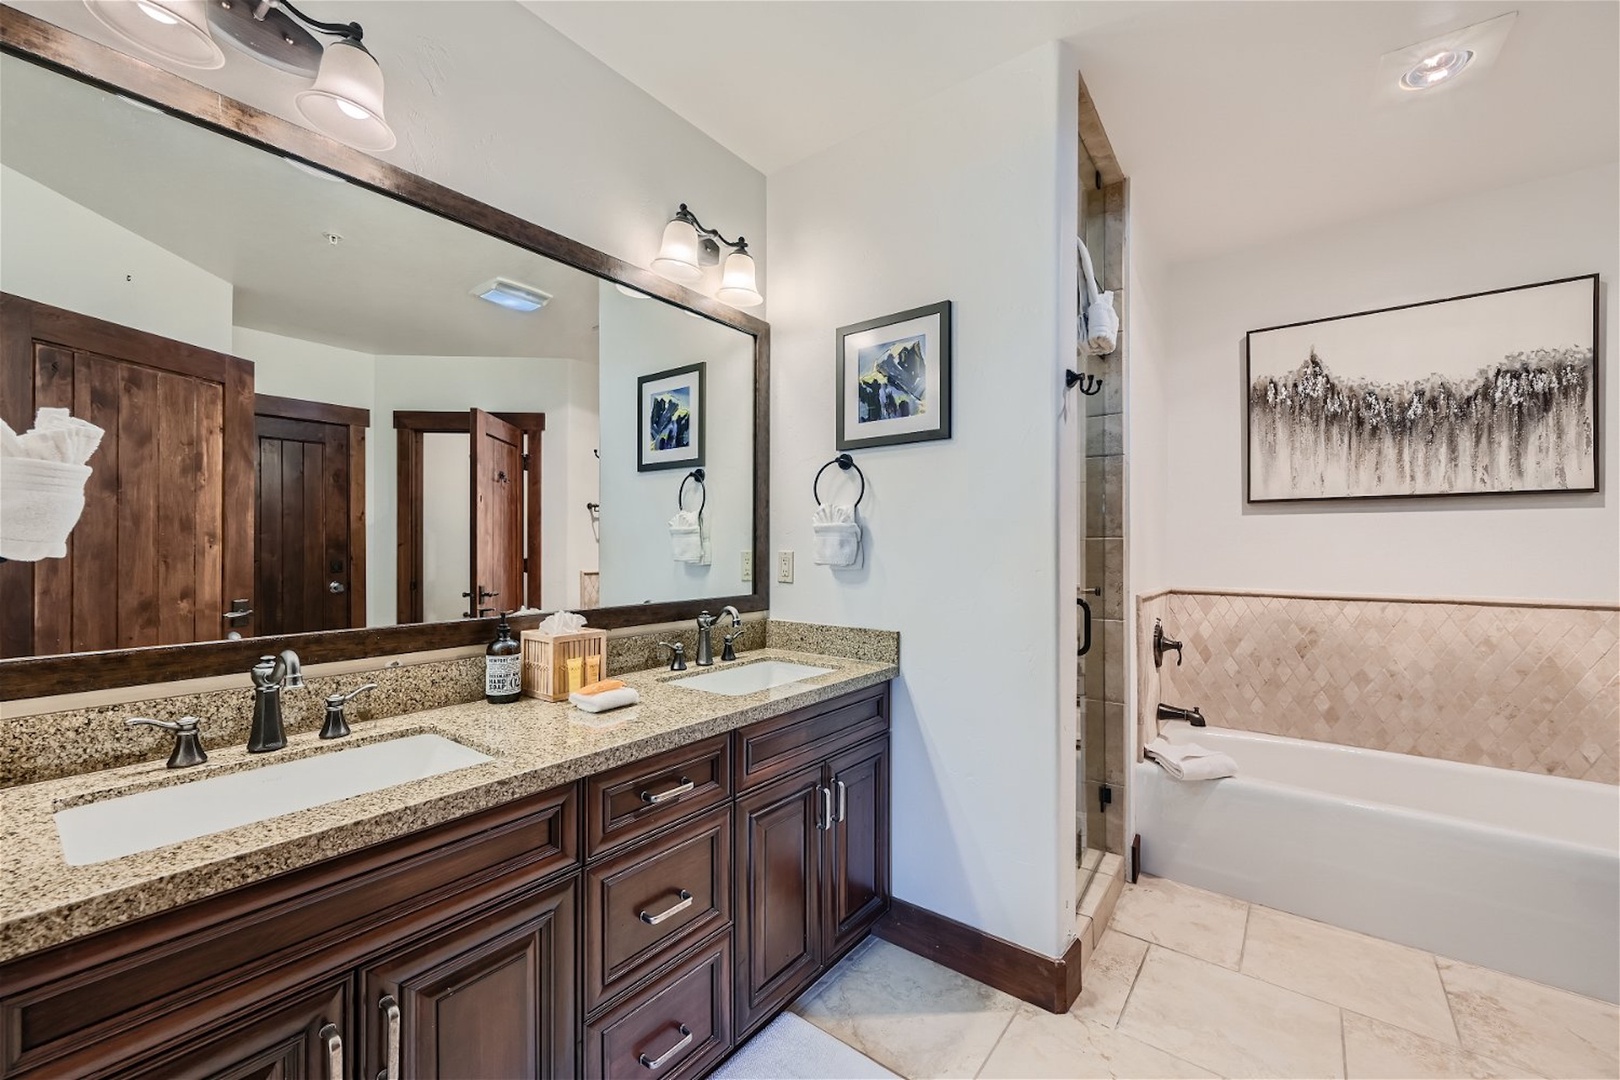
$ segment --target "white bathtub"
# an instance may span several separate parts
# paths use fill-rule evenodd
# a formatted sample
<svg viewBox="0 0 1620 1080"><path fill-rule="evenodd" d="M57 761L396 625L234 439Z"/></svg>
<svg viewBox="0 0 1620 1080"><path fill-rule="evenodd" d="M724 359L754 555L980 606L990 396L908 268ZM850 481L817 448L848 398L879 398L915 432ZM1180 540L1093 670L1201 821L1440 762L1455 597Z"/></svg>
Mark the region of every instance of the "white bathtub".
<svg viewBox="0 0 1620 1080"><path fill-rule="evenodd" d="M1620 787L1209 727L1196 729L1177 721L1166 726L1166 738L1226 751L1238 762L1239 776L1212 782L1179 783L1148 761L1135 765L1135 802L1143 871L1606 1000L1620 1001Z"/></svg>

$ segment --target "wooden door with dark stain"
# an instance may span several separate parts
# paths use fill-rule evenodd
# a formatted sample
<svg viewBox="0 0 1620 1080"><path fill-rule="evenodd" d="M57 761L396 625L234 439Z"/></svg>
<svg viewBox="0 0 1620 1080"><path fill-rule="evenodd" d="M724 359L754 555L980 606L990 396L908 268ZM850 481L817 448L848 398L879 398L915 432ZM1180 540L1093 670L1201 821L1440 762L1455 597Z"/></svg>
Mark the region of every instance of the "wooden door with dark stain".
<svg viewBox="0 0 1620 1080"><path fill-rule="evenodd" d="M886 909L889 895L890 852L889 743L887 736L858 745L831 758L828 765L835 821L827 836L825 898L827 956L829 961L857 942Z"/></svg>
<svg viewBox="0 0 1620 1080"><path fill-rule="evenodd" d="M819 762L739 797L736 810L737 841L734 856L739 871L735 939L737 996L736 1023L739 1039L815 980L823 957L822 917L820 913L822 830L824 808L823 767Z"/></svg>
<svg viewBox="0 0 1620 1080"><path fill-rule="evenodd" d="M223 618L233 599L253 600L253 371L247 361L6 294L0 299L0 414L19 432L31 427L39 407L62 407L105 430L103 442L91 459L85 509L70 537L65 558L0 564L0 656L13 657L208 641L223 638L233 626L250 634L252 621L233 623Z"/></svg>
<svg viewBox="0 0 1620 1080"><path fill-rule="evenodd" d="M470 410L471 504L472 525L470 590L474 595L468 608L475 616L522 607L525 602L524 561L525 512L524 441L522 429L477 408Z"/></svg>
<svg viewBox="0 0 1620 1080"><path fill-rule="evenodd" d="M255 421L257 444L257 496L255 568L259 634L271 635L364 627L364 410L341 410L318 403L261 397ZM339 423L308 418L324 411L361 414L354 417L338 416Z"/></svg>
<svg viewBox="0 0 1620 1080"><path fill-rule="evenodd" d="M362 971L361 1016L367 1035L359 1076L378 1077L389 1061L391 1044L397 1048L400 1076L429 1080L573 1077L576 1058L577 976L576 879L572 878L541 892L531 893L468 922L459 922L415 947ZM390 1005L398 1007L397 1022L390 1024Z"/></svg>

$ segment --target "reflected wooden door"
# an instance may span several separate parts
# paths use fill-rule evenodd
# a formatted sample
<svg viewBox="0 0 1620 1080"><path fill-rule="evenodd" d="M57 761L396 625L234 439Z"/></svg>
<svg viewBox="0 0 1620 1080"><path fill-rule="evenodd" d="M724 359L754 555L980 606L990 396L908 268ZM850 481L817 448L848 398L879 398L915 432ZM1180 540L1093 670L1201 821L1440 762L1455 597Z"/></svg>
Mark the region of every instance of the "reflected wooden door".
<svg viewBox="0 0 1620 1080"><path fill-rule="evenodd" d="M234 599L253 600L253 368L248 361L10 295L0 298L0 414L19 432L31 428L37 408L60 407L105 429L105 437L89 464L85 509L68 542L66 558L0 564L0 656L15 657L217 640L234 627L251 634L252 618L229 621L223 617Z"/></svg>
<svg viewBox="0 0 1620 1080"><path fill-rule="evenodd" d="M476 408L470 410L469 427L471 438L471 576L469 610L476 617L524 606L525 467L523 429Z"/></svg>
<svg viewBox="0 0 1620 1080"><path fill-rule="evenodd" d="M364 627L365 623L364 440L370 414L365 410L259 394L256 399L257 493L255 560L259 634L272 635Z"/></svg>

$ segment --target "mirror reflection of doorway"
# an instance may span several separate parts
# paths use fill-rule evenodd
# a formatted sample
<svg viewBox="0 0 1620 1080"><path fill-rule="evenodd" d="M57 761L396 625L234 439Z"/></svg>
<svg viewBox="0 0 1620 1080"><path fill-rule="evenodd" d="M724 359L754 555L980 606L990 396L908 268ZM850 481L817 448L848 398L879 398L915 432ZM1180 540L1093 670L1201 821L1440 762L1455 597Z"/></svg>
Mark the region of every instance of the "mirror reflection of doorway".
<svg viewBox="0 0 1620 1080"><path fill-rule="evenodd" d="M255 395L257 490L255 573L259 633L269 635L364 627L366 620L365 536L365 431L369 424L369 410L268 395Z"/></svg>

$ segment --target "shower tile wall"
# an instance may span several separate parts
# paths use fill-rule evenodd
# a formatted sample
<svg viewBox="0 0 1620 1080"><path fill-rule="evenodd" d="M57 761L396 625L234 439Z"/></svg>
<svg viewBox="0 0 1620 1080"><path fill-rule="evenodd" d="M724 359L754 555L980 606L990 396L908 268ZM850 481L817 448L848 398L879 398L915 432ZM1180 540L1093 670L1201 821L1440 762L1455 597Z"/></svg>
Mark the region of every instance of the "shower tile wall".
<svg viewBox="0 0 1620 1080"><path fill-rule="evenodd" d="M1124 524L1123 385L1128 347L1122 334L1115 352L1101 357L1079 356L1079 370L1102 381L1101 392L1084 398L1087 413L1084 470L1084 588L1101 588L1101 595L1081 594L1093 607L1093 641L1090 653L1081 661L1086 775L1080 798L1087 815L1087 843L1114 852L1124 851L1125 722ZM1112 290L1122 326L1127 325L1123 276L1126 206L1124 181L1087 194L1084 216L1085 239L1103 290ZM1105 812L1100 805L1101 786L1110 787L1113 800Z"/></svg>
<svg viewBox="0 0 1620 1080"><path fill-rule="evenodd" d="M1607 783L1620 783L1620 610L1613 607L1305 597L1249 594L1172 592L1141 601L1142 629L1139 646L1146 679L1152 679L1150 604L1161 608L1167 634L1185 641L1186 664L1157 672L1164 701L1201 707L1212 724L1292 737ZM1144 728L1156 698L1150 691L1141 697Z"/></svg>

